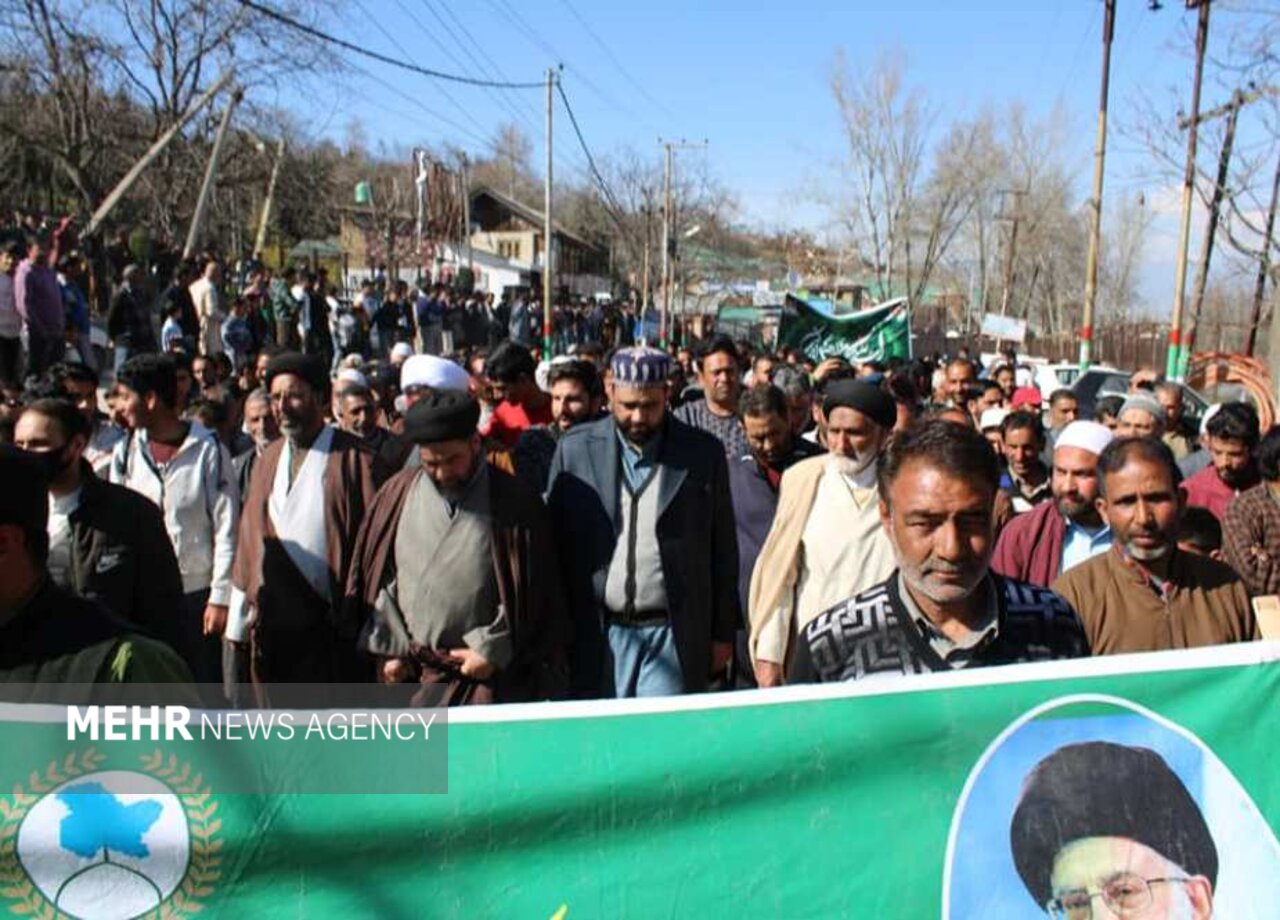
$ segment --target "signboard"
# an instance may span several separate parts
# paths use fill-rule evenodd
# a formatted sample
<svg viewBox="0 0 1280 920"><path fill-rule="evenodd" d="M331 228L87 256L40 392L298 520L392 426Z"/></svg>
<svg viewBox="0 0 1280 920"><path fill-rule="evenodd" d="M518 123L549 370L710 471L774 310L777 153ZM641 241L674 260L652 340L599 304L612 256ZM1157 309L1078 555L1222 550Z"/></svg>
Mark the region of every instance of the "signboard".
<svg viewBox="0 0 1280 920"><path fill-rule="evenodd" d="M712 917L725 911L747 918L901 917L954 919L1047 917L1046 901L1090 896L1201 908L1234 920L1273 918L1280 899L1280 784L1271 743L1280 735L1280 647L1256 643L1214 649L1000 668L870 683L649 700L456 709L449 718L447 795L377 795L382 767L411 768L422 741L352 740L350 749L367 770L367 795L297 794L281 776L279 793L228 794L229 777L179 741L70 743L60 707L0 706L0 911L30 917L428 916L442 918ZM331 737L311 755L318 770L344 746ZM1144 916L1210 916L1199 911ZM1121 869L1131 888L1113 885Z"/></svg>
<svg viewBox="0 0 1280 920"><path fill-rule="evenodd" d="M905 298L900 298L854 313L836 316L818 310L805 300L788 295L777 342L779 349L799 348L811 361L819 362L826 358L840 356L853 363L910 357L910 320Z"/></svg>
<svg viewBox="0 0 1280 920"><path fill-rule="evenodd" d="M1027 321L991 313L984 314L981 330L982 335L1018 343L1023 343L1026 337L1027 327Z"/></svg>

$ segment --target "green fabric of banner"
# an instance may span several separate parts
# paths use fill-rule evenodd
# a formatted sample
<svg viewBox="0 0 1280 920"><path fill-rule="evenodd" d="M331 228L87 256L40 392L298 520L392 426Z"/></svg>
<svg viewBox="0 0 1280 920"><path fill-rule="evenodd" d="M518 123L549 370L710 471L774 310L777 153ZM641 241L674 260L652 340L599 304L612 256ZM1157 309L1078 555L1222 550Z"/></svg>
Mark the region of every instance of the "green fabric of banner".
<svg viewBox="0 0 1280 920"><path fill-rule="evenodd" d="M1075 816L1020 829L1029 840L1051 825L1117 831L1113 816L1124 814L1128 833L1156 846L1181 826L1205 822L1215 850L1213 880L1151 883L1156 906L1207 889L1218 917L1271 918L1280 902L1280 851L1272 829L1280 819L1280 778L1271 749L1280 732L1280 652L1262 643L1222 649L1007 668L871 684L654 701L514 707L458 714L449 725L448 795L377 795L380 765L413 749L365 741L370 795L227 795L178 747L167 744L90 743L52 763L39 752L67 732L61 718L0 723L0 905L16 916L60 916L553 918L747 917L1030 918L1047 916L1017 866L1036 861L1025 847L1014 853L1014 814L1036 767L1063 751L1137 752L1187 790L1192 808L1151 807L1141 788L1107 786L1119 772L1104 759L1064 788ZM1072 841L1062 841L1052 866L1065 879L1086 871ZM142 773L155 794L112 795L113 773ZM1207 872L1204 847L1183 860ZM1154 879L1192 870L1167 864Z"/></svg>
<svg viewBox="0 0 1280 920"><path fill-rule="evenodd" d="M905 301L895 301L852 314L836 316L822 313L800 298L787 296L788 309L782 316L778 339L779 350L797 348L816 363L830 357L842 357L852 363L910 358L910 323Z"/></svg>

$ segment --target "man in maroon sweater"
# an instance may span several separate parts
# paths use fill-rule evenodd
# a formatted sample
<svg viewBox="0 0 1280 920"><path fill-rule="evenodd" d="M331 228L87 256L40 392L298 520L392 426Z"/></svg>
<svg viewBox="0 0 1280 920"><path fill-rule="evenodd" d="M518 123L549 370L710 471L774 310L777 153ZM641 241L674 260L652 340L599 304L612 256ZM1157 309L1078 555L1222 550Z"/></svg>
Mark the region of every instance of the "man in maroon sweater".
<svg viewBox="0 0 1280 920"><path fill-rule="evenodd" d="M1248 403L1226 403L1206 424L1206 442L1212 461L1210 465L1189 478L1183 484L1189 506L1207 508L1220 522L1225 518L1227 507L1236 496L1261 482L1255 456L1260 439L1260 424L1256 410Z"/></svg>
<svg viewBox="0 0 1280 920"><path fill-rule="evenodd" d="M1076 421L1066 426L1058 437L1053 454L1052 501L1043 502L1027 513L1015 517L1001 532L990 567L999 574L1046 588L1068 569L1107 549L1111 541L1110 532L1094 504L1098 494L1097 469L1098 457L1112 438L1111 430L1093 421Z"/></svg>

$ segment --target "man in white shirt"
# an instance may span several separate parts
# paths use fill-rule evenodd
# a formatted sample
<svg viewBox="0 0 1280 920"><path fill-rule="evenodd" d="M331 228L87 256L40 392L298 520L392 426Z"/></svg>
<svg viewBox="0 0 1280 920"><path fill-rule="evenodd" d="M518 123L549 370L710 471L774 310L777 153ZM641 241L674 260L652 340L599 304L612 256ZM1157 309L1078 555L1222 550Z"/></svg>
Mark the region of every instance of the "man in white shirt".
<svg viewBox="0 0 1280 920"><path fill-rule="evenodd" d="M224 349L221 338L221 328L227 317L225 312L222 308L219 289L221 278L221 269L217 261L211 259L205 266L201 277L191 284L189 289L200 324L199 352L204 355L212 355L222 353Z"/></svg>
<svg viewBox="0 0 1280 920"><path fill-rule="evenodd" d="M753 571L749 602L750 648L757 682L762 688L783 683L790 658L792 637L820 613L839 601L885 580L895 567L893 551L880 523L875 462L889 441L897 416L895 400L880 387L858 380L838 380L828 385L822 405L829 454L796 463L782 477L777 514Z"/></svg>

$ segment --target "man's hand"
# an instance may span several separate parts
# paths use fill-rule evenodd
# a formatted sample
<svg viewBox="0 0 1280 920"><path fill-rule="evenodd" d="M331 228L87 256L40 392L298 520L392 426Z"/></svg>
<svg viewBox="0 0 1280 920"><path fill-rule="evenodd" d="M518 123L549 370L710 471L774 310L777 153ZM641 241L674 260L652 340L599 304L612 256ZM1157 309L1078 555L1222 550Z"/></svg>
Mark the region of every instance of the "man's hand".
<svg viewBox="0 0 1280 920"><path fill-rule="evenodd" d="M733 642L712 642L711 674L717 676L724 672L733 656Z"/></svg>
<svg viewBox="0 0 1280 920"><path fill-rule="evenodd" d="M224 633L227 621L229 609L227 605L208 604L204 610L203 619L203 636L220 636Z"/></svg>
<svg viewBox="0 0 1280 920"><path fill-rule="evenodd" d="M379 675L382 683L403 683L412 681L414 677L414 670L412 665L408 660L401 658L388 658L383 660Z"/></svg>
<svg viewBox="0 0 1280 920"><path fill-rule="evenodd" d="M460 663L460 672L465 677L477 680L485 680L491 677L497 669L480 654L469 648L448 650L448 657Z"/></svg>
<svg viewBox="0 0 1280 920"><path fill-rule="evenodd" d="M827 376L834 371L848 365L843 359L836 357L832 357L823 360L815 369L812 375L815 382L821 382Z"/></svg>
<svg viewBox="0 0 1280 920"><path fill-rule="evenodd" d="M784 684L783 669L780 664L764 660L757 660L754 666L754 672L758 686L764 688L781 686Z"/></svg>

